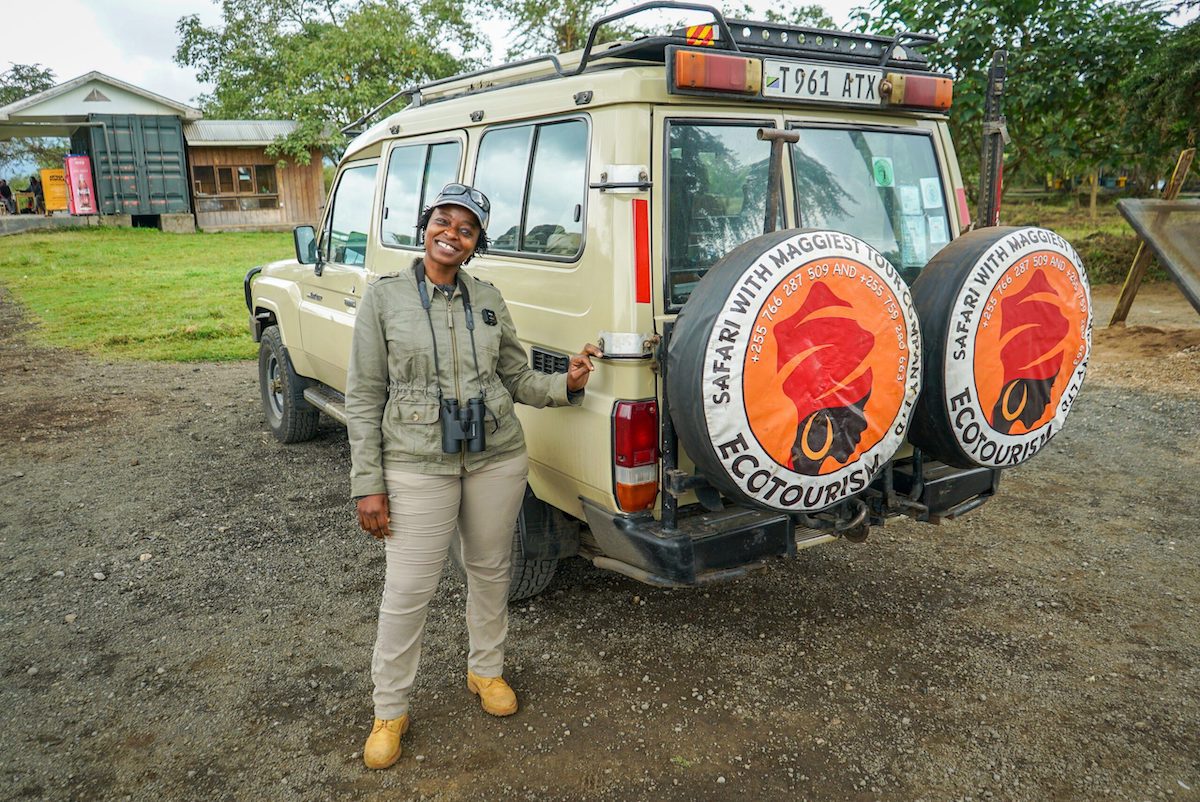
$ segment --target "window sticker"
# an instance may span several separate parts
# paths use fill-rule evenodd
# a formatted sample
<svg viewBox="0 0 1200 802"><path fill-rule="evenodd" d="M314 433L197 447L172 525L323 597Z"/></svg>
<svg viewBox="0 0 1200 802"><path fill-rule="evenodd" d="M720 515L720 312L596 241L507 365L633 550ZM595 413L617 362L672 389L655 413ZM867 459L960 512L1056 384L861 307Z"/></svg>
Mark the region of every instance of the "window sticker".
<svg viewBox="0 0 1200 802"><path fill-rule="evenodd" d="M920 216L905 216L903 220L903 233L901 245L901 260L904 267L921 267L928 261L928 246L925 228L925 218Z"/></svg>
<svg viewBox="0 0 1200 802"><path fill-rule="evenodd" d="M940 180L935 177L926 177L920 179L920 185L923 204L926 209L941 209L943 206L943 201Z"/></svg>
<svg viewBox="0 0 1200 802"><path fill-rule="evenodd" d="M898 189L902 210L902 214L906 216L919 215L922 213L922 201L920 191L916 185L900 185Z"/></svg>
<svg viewBox="0 0 1200 802"><path fill-rule="evenodd" d="M894 173L893 160L889 157L874 157L872 160L872 168L874 177L875 185L881 188L888 188L894 186Z"/></svg>
<svg viewBox="0 0 1200 802"><path fill-rule="evenodd" d="M948 231L945 217L940 215L928 217L929 235L929 241L932 246L941 246L949 242Z"/></svg>

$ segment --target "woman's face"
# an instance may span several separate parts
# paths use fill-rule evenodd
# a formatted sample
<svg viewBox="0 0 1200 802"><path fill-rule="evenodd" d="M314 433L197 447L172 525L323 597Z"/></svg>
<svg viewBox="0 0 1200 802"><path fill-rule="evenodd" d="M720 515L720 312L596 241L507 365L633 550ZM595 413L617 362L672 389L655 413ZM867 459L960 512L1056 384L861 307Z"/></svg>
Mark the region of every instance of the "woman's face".
<svg viewBox="0 0 1200 802"><path fill-rule="evenodd" d="M455 205L444 205L434 209L426 229L425 238L425 250L426 258L433 263L444 267L457 268L472 255L478 242L480 231L478 220L472 212L463 207Z"/></svg>

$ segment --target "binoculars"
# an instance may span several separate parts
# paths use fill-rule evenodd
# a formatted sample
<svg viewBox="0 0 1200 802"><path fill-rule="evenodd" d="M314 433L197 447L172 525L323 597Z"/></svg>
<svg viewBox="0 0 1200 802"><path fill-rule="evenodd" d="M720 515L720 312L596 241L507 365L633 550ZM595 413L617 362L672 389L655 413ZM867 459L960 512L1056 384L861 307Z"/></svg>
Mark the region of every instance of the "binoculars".
<svg viewBox="0 0 1200 802"><path fill-rule="evenodd" d="M470 398L463 408L456 398L442 398L440 409L440 419L443 453L461 453L465 445L467 452L476 453L484 451L486 447L485 430L484 424L486 412L483 398Z"/></svg>

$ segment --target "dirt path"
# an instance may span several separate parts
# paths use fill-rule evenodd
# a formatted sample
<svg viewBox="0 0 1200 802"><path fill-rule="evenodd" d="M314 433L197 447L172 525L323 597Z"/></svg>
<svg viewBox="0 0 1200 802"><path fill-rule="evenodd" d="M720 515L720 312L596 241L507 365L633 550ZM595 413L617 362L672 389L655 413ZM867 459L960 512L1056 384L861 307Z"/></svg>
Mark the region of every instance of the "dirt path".
<svg viewBox="0 0 1200 802"><path fill-rule="evenodd" d="M1000 496L977 513L938 528L894 520L860 546L839 543L810 550L739 582L702 591L657 591L574 560L565 564L546 595L513 610L508 674L522 696L523 710L509 721L488 719L462 686L466 646L460 583L448 574L435 598L405 755L391 772L366 773L357 755L370 720L369 654L382 576L381 553L351 522L345 431L327 424L315 442L284 448L265 435L252 365L105 364L29 345L26 325L9 298L0 294L0 696L8 724L0 732L0 799L700 799L999 800L1200 799L1200 540L1195 499L1200 495L1200 320L1171 285L1146 288L1125 331L1098 330L1091 372L1068 427L1045 454L1005 477ZM1100 289L1097 320L1105 322L1116 290Z"/></svg>

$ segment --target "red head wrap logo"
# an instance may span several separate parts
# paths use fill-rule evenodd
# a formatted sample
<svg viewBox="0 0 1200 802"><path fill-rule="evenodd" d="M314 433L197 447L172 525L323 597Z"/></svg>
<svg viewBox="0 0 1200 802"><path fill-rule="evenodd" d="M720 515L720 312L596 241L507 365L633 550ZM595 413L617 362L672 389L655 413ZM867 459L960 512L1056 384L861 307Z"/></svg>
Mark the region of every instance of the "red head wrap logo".
<svg viewBox="0 0 1200 802"><path fill-rule="evenodd" d="M899 413L905 397L905 378L909 357L906 328L900 323L897 298L864 263L843 259L810 264L786 277L760 311L747 353L743 383L746 414L756 438L778 464L802 475L817 476L832 473L852 463L881 442Z"/></svg>
<svg viewBox="0 0 1200 802"><path fill-rule="evenodd" d="M989 422L995 430L1008 434L1018 421L1028 429L1042 416L1051 400L1051 389L1063 365L1064 340L1069 330L1069 322L1061 310L1065 303L1049 284L1044 272L1037 271L1021 291L1000 302L1000 362L1003 380L1000 396L993 407Z"/></svg>
<svg viewBox="0 0 1200 802"><path fill-rule="evenodd" d="M816 284L797 312L780 322L773 331L778 345L777 366L783 378L783 390L795 405L797 413L796 435L788 467L803 473L816 474L826 458L831 456L840 463L849 457L866 427L864 409L871 392L872 372L865 360L874 345L874 336L855 321L851 304L840 298L825 284Z"/></svg>

